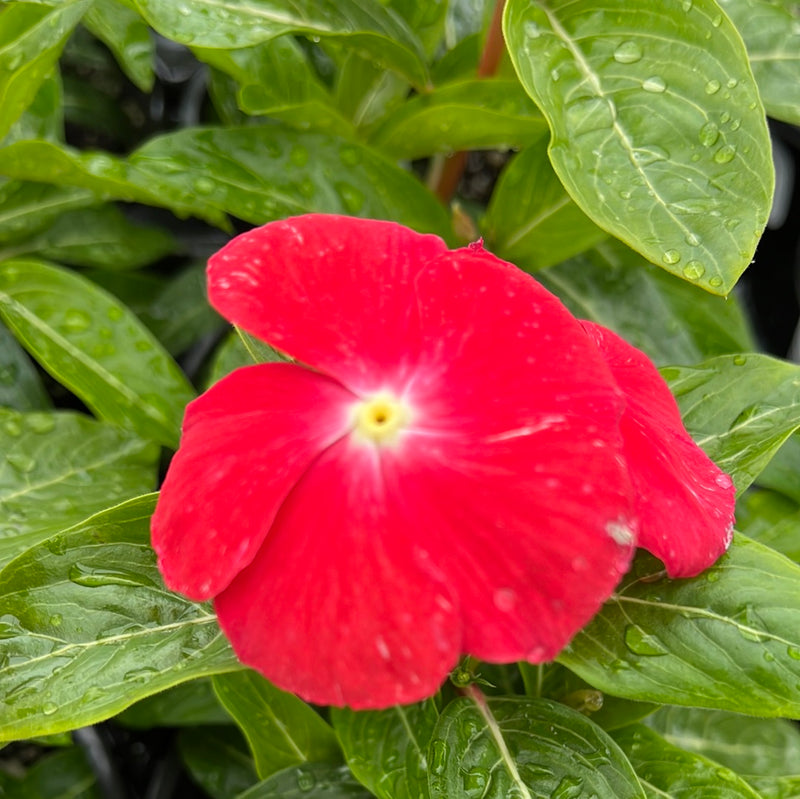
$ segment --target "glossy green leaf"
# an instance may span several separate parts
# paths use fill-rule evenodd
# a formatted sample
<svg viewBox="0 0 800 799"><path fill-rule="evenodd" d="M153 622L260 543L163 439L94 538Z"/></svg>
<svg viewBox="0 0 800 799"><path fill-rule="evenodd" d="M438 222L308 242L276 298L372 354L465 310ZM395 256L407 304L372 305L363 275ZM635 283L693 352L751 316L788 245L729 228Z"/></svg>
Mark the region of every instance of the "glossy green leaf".
<svg viewBox="0 0 800 799"><path fill-rule="evenodd" d="M769 116L795 124L800 124L800 11L796 4L782 0L719 0L719 4L736 26L744 41L762 100Z"/></svg>
<svg viewBox="0 0 800 799"><path fill-rule="evenodd" d="M738 491L742 491L754 481L773 455L800 424L800 367L765 355L745 355L722 356L692 367L667 367L662 372L679 404L685 425L695 440L718 465L733 478Z"/></svg>
<svg viewBox="0 0 800 799"><path fill-rule="evenodd" d="M45 410L50 408L52 403L32 362L5 325L0 324L0 407L22 411Z"/></svg>
<svg viewBox="0 0 800 799"><path fill-rule="evenodd" d="M523 84L547 117L551 130L550 156L556 172L574 201L599 225L660 266L717 294L727 294L750 262L770 211L773 183L770 141L760 100L740 37L713 0L663 4L657 8L616 0L606 2L599 18L594 0L509 0L503 25L511 56Z"/></svg>
<svg viewBox="0 0 800 799"><path fill-rule="evenodd" d="M642 350L659 365L676 364L693 364L718 355L751 351L756 347L743 311L736 297L722 298L714 296L657 268L619 241L609 239L582 255L536 274L536 278L557 295L578 318L588 319L608 327Z"/></svg>
<svg viewBox="0 0 800 799"><path fill-rule="evenodd" d="M155 43L146 24L138 13L117 0L94 0L83 21L89 31L106 44L114 54L120 66L133 83L144 92L149 92L152 88L154 80L153 64L155 56Z"/></svg>
<svg viewBox="0 0 800 799"><path fill-rule="evenodd" d="M694 579L668 580L659 561L643 551L636 556L632 569L614 596L559 656L558 660L603 692L637 700L731 710L762 716L800 718L800 567L768 548L737 534L728 552L712 567Z"/></svg>
<svg viewBox="0 0 800 799"><path fill-rule="evenodd" d="M748 777L747 781L758 793L761 799L798 799L800 796L800 775L784 777Z"/></svg>
<svg viewBox="0 0 800 799"><path fill-rule="evenodd" d="M481 797L485 799L543 796L567 797L595 796L599 799L643 799L644 795L630 766L614 742L605 732L579 713L558 703L543 699L505 698L477 699L463 696L448 704L443 710L429 749L429 784L431 799L451 799L455 797Z"/></svg>
<svg viewBox="0 0 800 799"><path fill-rule="evenodd" d="M109 506L153 490L156 482L159 451L157 446L107 424L79 414L65 411L20 413L10 410L0 410L0 450L3 454L0 473L0 567L27 548Z"/></svg>
<svg viewBox="0 0 800 799"><path fill-rule="evenodd" d="M131 728L146 729L150 727L180 727L222 725L232 726L231 718L221 705L214 692L210 678L199 678L178 685L167 690L146 698L129 707L115 718L115 722Z"/></svg>
<svg viewBox="0 0 800 799"><path fill-rule="evenodd" d="M104 291L77 274L34 260L12 260L0 264L0 315L21 342L50 373L78 396L101 418L130 429L142 436L173 447L177 445L185 405L193 398L194 392L174 362L132 313Z"/></svg>
<svg viewBox="0 0 800 799"><path fill-rule="evenodd" d="M381 6L376 0L296 0L290 4L272 0L180 0L136 0L141 12L152 26L163 35L180 43L193 46L226 49L245 47L288 33L299 33L314 37L344 37L349 47L366 53L377 62L404 75L416 86L424 86L428 79L424 56L420 43L402 19Z"/></svg>
<svg viewBox="0 0 800 799"><path fill-rule="evenodd" d="M283 121L287 124L305 130L312 130L346 136L353 135L353 125L333 106L333 97L315 73L307 55L292 36L281 36L252 47L233 50L193 48L194 53L203 61L234 78L238 82L237 100L239 107L248 114L263 114Z"/></svg>
<svg viewBox="0 0 800 799"><path fill-rule="evenodd" d="M255 362L235 330L226 336L213 355L206 379L204 383L206 389L234 370L241 367L253 365Z"/></svg>
<svg viewBox="0 0 800 799"><path fill-rule="evenodd" d="M413 705L396 706L380 711L353 711L346 708L331 710L331 719L344 751L348 766L361 783L380 799L428 799L427 750L439 713L434 700L430 699Z"/></svg>
<svg viewBox="0 0 800 799"><path fill-rule="evenodd" d="M8 5L0 16L0 106L4 109L0 119L0 140L4 137L12 125L32 102L42 83L52 70L68 37L91 4L92 0L63 0L56 7L35 4L17 3Z"/></svg>
<svg viewBox="0 0 800 799"><path fill-rule="evenodd" d="M716 799L760 799L757 793L734 772L702 756L687 752L669 743L650 729L640 724L615 732L613 737L628 757L649 799L681 799L685 797L712 796Z"/></svg>
<svg viewBox="0 0 800 799"><path fill-rule="evenodd" d="M341 752L332 728L307 704L297 697L277 688L256 672L248 670L213 678L214 689L220 701L237 723L247 739L255 759L257 774L263 779L287 767L315 761L336 762L341 761Z"/></svg>
<svg viewBox="0 0 800 799"><path fill-rule="evenodd" d="M797 476L800 471L800 435L795 434L786 441L758 477L758 485L778 492L800 504L800 481L797 480Z"/></svg>
<svg viewBox="0 0 800 799"><path fill-rule="evenodd" d="M0 246L0 260L25 255L34 254L64 263L87 267L94 267L118 270L133 269L147 265L174 251L177 245L171 234L160 228L135 224L113 205L108 204L97 208L87 208L65 212L56 219L50 227L29 238L5 247Z"/></svg>
<svg viewBox="0 0 800 799"><path fill-rule="evenodd" d="M42 142L20 142L0 150L0 174L27 180L53 180L102 192L114 197L167 207L179 215L194 214L214 224L225 225L225 212L258 225L277 218L311 212L324 212L392 219L419 230L447 235L450 223L443 208L418 180L370 148L320 134L299 132L277 125L222 129L190 129L154 138L126 160L92 152L83 153Z"/></svg>
<svg viewBox="0 0 800 799"><path fill-rule="evenodd" d="M745 493L739 500L736 507L736 517L737 527L746 535L780 552L800 564L800 504L778 492L766 489L755 489Z"/></svg>
<svg viewBox="0 0 800 799"><path fill-rule="evenodd" d="M45 228L67 211L95 205L99 202L97 196L87 189L68 186L59 186L32 182L8 181L0 185L0 246L23 239Z"/></svg>
<svg viewBox="0 0 800 799"><path fill-rule="evenodd" d="M547 125L538 110L516 80L468 80L441 87L424 94L415 95L391 114L388 118L369 138L372 144L394 158L411 160L439 153L476 149L520 147L540 140Z"/></svg>
<svg viewBox="0 0 800 799"><path fill-rule="evenodd" d="M416 0L389 0L388 6L405 20L409 28L415 32L428 56L433 55L439 46L444 33L447 14L450 3L446 0L427 0L423 2Z"/></svg>
<svg viewBox="0 0 800 799"><path fill-rule="evenodd" d="M48 755L36 762L21 779L10 781L5 790L0 790L0 794L6 799L101 799L101 794L94 774L83 751L75 746L65 750Z"/></svg>
<svg viewBox="0 0 800 799"><path fill-rule="evenodd" d="M213 799L230 799L257 783L258 779L252 757L248 750L247 744L234 724L226 727L198 728L188 728L181 731L178 737L178 745L184 764L194 780Z"/></svg>
<svg viewBox="0 0 800 799"><path fill-rule="evenodd" d="M800 728L787 720L754 718L724 711L677 707L664 707L648 718L647 725L656 731L672 745L708 758L742 775L780 776L800 773Z"/></svg>
<svg viewBox="0 0 800 799"><path fill-rule="evenodd" d="M551 167L546 151L546 137L540 134L530 147L515 156L503 171L491 199L483 226L488 248L499 256L516 264L527 271L534 271L555 264L584 251L606 238L607 234L591 221L571 199Z"/></svg>
<svg viewBox="0 0 800 799"><path fill-rule="evenodd" d="M235 799L371 799L372 795L359 784L345 766L336 766L325 764L306 764L285 769L239 795Z"/></svg>
<svg viewBox="0 0 800 799"><path fill-rule="evenodd" d="M15 141L30 139L47 139L53 141L61 141L64 136L64 115L62 81L58 71L54 69L43 80L31 102L10 128L2 143L5 146Z"/></svg>
<svg viewBox="0 0 800 799"><path fill-rule="evenodd" d="M72 729L111 717L133 703L188 679L238 669L239 665L208 606L194 603L164 589L150 544L149 523L156 496L138 498L104 512L24 553L0 572L0 616L4 620L0 637L0 662L6 664L0 672L0 740L10 740Z"/></svg>

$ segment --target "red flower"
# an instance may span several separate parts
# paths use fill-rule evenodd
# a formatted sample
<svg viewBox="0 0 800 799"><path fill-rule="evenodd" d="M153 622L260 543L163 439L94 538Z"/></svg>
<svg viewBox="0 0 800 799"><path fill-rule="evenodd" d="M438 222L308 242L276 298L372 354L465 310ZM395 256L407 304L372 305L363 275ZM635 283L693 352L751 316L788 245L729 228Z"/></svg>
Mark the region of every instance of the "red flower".
<svg viewBox="0 0 800 799"><path fill-rule="evenodd" d="M664 559L671 574L693 574L711 563L727 544L732 514L732 488L686 435L666 385L640 353L596 326L583 327L534 279L476 246L450 252L440 239L385 222L313 214L266 225L236 238L209 261L210 302L230 321L293 357L298 363L262 364L235 371L188 406L180 449L171 464L153 520L153 541L167 586L200 601L213 597L219 620L239 657L278 685L313 702L367 708L416 701L435 692L462 652L490 662L551 660L609 597L629 562L642 518L641 542ZM705 464L700 470L679 468L690 457ZM627 357L640 371L620 364Z"/></svg>

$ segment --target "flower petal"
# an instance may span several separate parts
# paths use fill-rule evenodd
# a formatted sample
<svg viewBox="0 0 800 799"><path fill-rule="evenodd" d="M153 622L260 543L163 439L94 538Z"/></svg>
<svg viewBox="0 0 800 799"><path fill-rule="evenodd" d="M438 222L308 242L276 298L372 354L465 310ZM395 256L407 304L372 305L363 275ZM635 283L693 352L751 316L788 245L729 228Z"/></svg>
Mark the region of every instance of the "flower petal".
<svg viewBox="0 0 800 799"><path fill-rule="evenodd" d="M351 706L356 709L375 708L416 701L433 694L456 663L460 651L461 629L451 591L416 559L414 539L425 521L418 518L403 496L385 489L375 448L344 439L325 451L307 472L283 504L268 537L252 564L214 601L220 623L240 659L283 688L315 703Z"/></svg>
<svg viewBox="0 0 800 799"><path fill-rule="evenodd" d="M339 379L355 392L376 390L390 376L394 376L412 367L417 351L415 276L426 263L447 250L445 243L436 236L419 234L395 223L328 215L313 214L271 223L236 237L209 261L208 277L210 302L225 318L298 360Z"/></svg>
<svg viewBox="0 0 800 799"><path fill-rule="evenodd" d="M338 383L325 376L291 364L264 364L236 370L188 406L181 445L169 468L152 521L152 539L167 586L199 601L216 595L252 560L265 537L280 505L305 470L317 455L347 432L351 424L349 413L355 398Z"/></svg>
<svg viewBox="0 0 800 799"><path fill-rule="evenodd" d="M584 327L607 361L617 383L627 397L627 407L621 422L626 457L636 494L640 529L639 544L663 561L670 577L692 577L708 567L724 552L730 543L734 516L735 490L730 477L720 470L693 441L684 427L678 407L667 385L647 356L610 331L595 323L583 322Z"/></svg>

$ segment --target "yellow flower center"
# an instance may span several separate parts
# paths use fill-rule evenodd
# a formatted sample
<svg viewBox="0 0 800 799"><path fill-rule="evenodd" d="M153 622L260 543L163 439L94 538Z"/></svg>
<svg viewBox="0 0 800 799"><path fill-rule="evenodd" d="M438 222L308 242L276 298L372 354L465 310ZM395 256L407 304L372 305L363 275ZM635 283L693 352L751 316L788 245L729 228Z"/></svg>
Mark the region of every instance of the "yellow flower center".
<svg viewBox="0 0 800 799"><path fill-rule="evenodd" d="M363 441L382 445L391 444L395 442L399 433L405 426L409 419L409 410L404 404L390 395L380 394L363 401L356 406L354 416L354 431Z"/></svg>

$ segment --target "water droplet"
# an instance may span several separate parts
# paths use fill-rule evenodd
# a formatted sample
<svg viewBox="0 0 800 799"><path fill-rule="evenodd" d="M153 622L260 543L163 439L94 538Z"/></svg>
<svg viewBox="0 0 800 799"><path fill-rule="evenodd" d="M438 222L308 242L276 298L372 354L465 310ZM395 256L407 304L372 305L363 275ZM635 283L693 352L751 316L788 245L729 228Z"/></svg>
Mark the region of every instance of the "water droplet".
<svg viewBox="0 0 800 799"><path fill-rule="evenodd" d="M538 24L532 20L528 20L523 24L523 29L526 37L533 39L539 38L542 32L542 31Z"/></svg>
<svg viewBox="0 0 800 799"><path fill-rule="evenodd" d="M557 83L560 78L560 73L558 69L554 68L553 68L550 73L552 81Z"/></svg>
<svg viewBox="0 0 800 799"><path fill-rule="evenodd" d="M693 5L693 0L683 0L682 5L682 9L684 12L688 12L692 9Z"/></svg>
<svg viewBox="0 0 800 799"><path fill-rule="evenodd" d="M747 356L739 354L734 356L732 360L734 365L741 366L745 365L747 361Z"/></svg>
<svg viewBox="0 0 800 799"><path fill-rule="evenodd" d="M362 208L364 204L365 198L364 194L357 188L349 184L342 182L338 182L334 185L341 197L344 206L347 211L352 214L357 214Z"/></svg>
<svg viewBox="0 0 800 799"><path fill-rule="evenodd" d="M566 106L565 122L571 136L581 136L596 131L606 131L613 126L616 115L616 109L613 103L605 98L589 97L573 101Z"/></svg>
<svg viewBox="0 0 800 799"><path fill-rule="evenodd" d="M85 331L91 326L91 317L84 311L76 309L72 309L67 311L64 317L63 328L67 331L76 333Z"/></svg>
<svg viewBox="0 0 800 799"><path fill-rule="evenodd" d="M55 419L52 415L45 413L32 413L27 415L25 420L28 428L33 432L39 434L45 434L52 431L56 424Z"/></svg>
<svg viewBox="0 0 800 799"><path fill-rule="evenodd" d="M18 416L6 419L3 423L3 430L8 436L17 437L22 434L23 428Z"/></svg>
<svg viewBox="0 0 800 799"><path fill-rule="evenodd" d="M710 286L714 288L718 288L723 285L723 279L719 276L713 276L708 281Z"/></svg>
<svg viewBox="0 0 800 799"><path fill-rule="evenodd" d="M704 265L699 260L693 260L688 262L682 271L685 277L690 280L696 280L703 276L705 269Z"/></svg>
<svg viewBox="0 0 800 799"><path fill-rule="evenodd" d="M516 607L517 601L517 594L512 588L500 588L494 592L493 601L498 610L505 612L510 612Z"/></svg>
<svg viewBox="0 0 800 799"><path fill-rule="evenodd" d="M449 755L449 748L445 741L435 740L432 746L431 771L435 776L441 776L445 771L447 766Z"/></svg>
<svg viewBox="0 0 800 799"><path fill-rule="evenodd" d="M42 705L41 710L43 714L47 716L54 714L58 710L58 706L52 702L47 702Z"/></svg>
<svg viewBox="0 0 800 799"><path fill-rule="evenodd" d="M299 790L303 792L311 791L316 785L316 780L314 776L311 772L303 771L298 771L297 776L297 785Z"/></svg>
<svg viewBox="0 0 800 799"><path fill-rule="evenodd" d="M666 264L670 265L678 263L681 259L681 255L676 249L670 249L663 252L662 259Z"/></svg>
<svg viewBox="0 0 800 799"><path fill-rule="evenodd" d="M613 57L617 62L625 64L634 63L638 61L642 58L642 51L640 46L634 41L626 41L619 45L614 52Z"/></svg>
<svg viewBox="0 0 800 799"><path fill-rule="evenodd" d="M691 246L697 246L701 243L701 239L697 235L692 232L688 232L685 237L686 243Z"/></svg>
<svg viewBox="0 0 800 799"><path fill-rule="evenodd" d="M663 93L666 89L666 82L659 76L652 76L643 81L642 85L642 89L651 93Z"/></svg>
<svg viewBox="0 0 800 799"><path fill-rule="evenodd" d="M583 788L583 781L581 778L568 776L563 778L551 795L550 799L579 799L584 795Z"/></svg>
<svg viewBox="0 0 800 799"><path fill-rule="evenodd" d="M708 81L705 85L705 93L709 95L716 94L714 93L718 92L721 86L720 82L714 79Z"/></svg>
<svg viewBox="0 0 800 799"><path fill-rule="evenodd" d="M647 146L635 148L632 153L634 161L641 166L646 166L655 162L669 160L669 153L656 145L649 145Z"/></svg>
<svg viewBox="0 0 800 799"><path fill-rule="evenodd" d="M775 657L772 653L767 650L765 650L763 654L763 657L766 662L774 662L775 658Z"/></svg>
<svg viewBox="0 0 800 799"><path fill-rule="evenodd" d="M36 461L29 456L23 453L10 453L6 455L6 460L18 473L26 474L32 471L36 465Z"/></svg>
<svg viewBox="0 0 800 799"><path fill-rule="evenodd" d="M345 146L340 149L339 154L340 159L345 166L354 166L361 162L361 153L356 149L349 146Z"/></svg>
<svg viewBox="0 0 800 799"><path fill-rule="evenodd" d="M715 122L709 121L701 127L698 137L701 144L706 147L709 147L716 143L719 137L719 130Z"/></svg>
<svg viewBox="0 0 800 799"><path fill-rule="evenodd" d="M298 145L298 146L293 147L290 153L290 160L295 166L302 167L308 163L309 157L309 153L306 148Z"/></svg>
<svg viewBox="0 0 800 799"><path fill-rule="evenodd" d="M706 576L707 581L712 583L717 582L720 578L720 572L717 570L712 568L707 571L705 576Z"/></svg>
<svg viewBox="0 0 800 799"><path fill-rule="evenodd" d="M730 231L734 230L736 228L740 225L741 221L739 218L732 217L725 220L723 224L726 229Z"/></svg>
<svg viewBox="0 0 800 799"><path fill-rule="evenodd" d="M54 627L59 627L63 622L63 618L61 614L55 614L49 617L49 621L50 625Z"/></svg>
<svg viewBox="0 0 800 799"><path fill-rule="evenodd" d="M719 148L715 153L713 157L715 162L721 164L729 163L734 158L736 151L736 147L731 144L726 144Z"/></svg>
<svg viewBox="0 0 800 799"><path fill-rule="evenodd" d="M196 191L201 194L209 194L214 190L215 184L212 180L206 177L199 177L194 180L192 184L195 190Z"/></svg>
<svg viewBox="0 0 800 799"><path fill-rule="evenodd" d="M463 794L466 799L482 799L486 794L490 779L490 775L487 770L479 768L473 768L464 774L463 779Z"/></svg>
<svg viewBox="0 0 800 799"><path fill-rule="evenodd" d="M180 4L175 8L179 14L183 16L188 16L191 14L191 10L187 5Z"/></svg>
<svg viewBox="0 0 800 799"><path fill-rule="evenodd" d="M132 670L124 673L123 680L128 681L139 681L139 682L151 679L160 674L158 669L151 667L143 667L141 668Z"/></svg>
<svg viewBox="0 0 800 799"><path fill-rule="evenodd" d="M666 654L668 650L662 644L655 636L645 632L642 628L637 625L632 624L625 627L624 637L625 643L628 649L636 655L645 656L658 656Z"/></svg>
<svg viewBox="0 0 800 799"><path fill-rule="evenodd" d="M97 587L111 585L118 585L139 586L144 585L153 587L154 583L145 575L121 569L111 569L94 567L77 562L70 567L68 575L70 580L76 584L87 587Z"/></svg>
<svg viewBox="0 0 800 799"><path fill-rule="evenodd" d="M712 18L711 23L714 28L718 27L721 25L723 18L721 14L717 14Z"/></svg>
<svg viewBox="0 0 800 799"><path fill-rule="evenodd" d="M731 488L733 486L733 482L730 476L724 473L721 473L716 476L715 481L716 485L721 488L726 490Z"/></svg>

